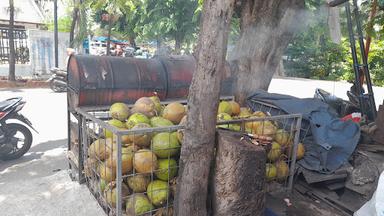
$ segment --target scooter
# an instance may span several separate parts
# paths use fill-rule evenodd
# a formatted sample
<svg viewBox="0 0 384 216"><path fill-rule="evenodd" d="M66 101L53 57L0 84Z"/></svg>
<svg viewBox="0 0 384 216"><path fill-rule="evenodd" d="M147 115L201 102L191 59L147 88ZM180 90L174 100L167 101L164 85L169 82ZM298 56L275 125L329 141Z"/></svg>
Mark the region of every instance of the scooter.
<svg viewBox="0 0 384 216"><path fill-rule="evenodd" d="M346 92L349 97L349 101L344 100L335 96L328 92L322 89L316 88L314 98L320 99L322 101L328 104L337 113L339 117L343 117L352 113L357 112L361 112L358 102L358 100L356 104L357 96L353 95L350 91Z"/></svg>
<svg viewBox="0 0 384 216"><path fill-rule="evenodd" d="M38 133L33 127L31 122L25 117L19 113L22 109L26 102L20 97L15 98L11 98L4 101L0 102L0 160L10 160L19 158L25 154L30 148L33 140L32 134L29 128L24 125L26 125ZM11 122L7 121L11 119Z"/></svg>
<svg viewBox="0 0 384 216"><path fill-rule="evenodd" d="M63 92L67 91L67 72L64 70L57 68L53 68L50 70L52 74L52 76L46 81L50 83L50 88L55 92Z"/></svg>

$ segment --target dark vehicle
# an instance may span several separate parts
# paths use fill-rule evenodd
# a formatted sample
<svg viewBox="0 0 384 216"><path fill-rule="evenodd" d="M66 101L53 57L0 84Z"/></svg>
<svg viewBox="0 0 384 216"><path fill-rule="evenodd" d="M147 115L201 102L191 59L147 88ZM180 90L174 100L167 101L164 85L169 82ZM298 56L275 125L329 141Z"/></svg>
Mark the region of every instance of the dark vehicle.
<svg viewBox="0 0 384 216"><path fill-rule="evenodd" d="M32 135L30 129L23 124L28 125L32 129L37 132L33 127L30 121L20 113L26 102L22 100L21 96L16 98L11 98L4 101L0 102L0 160L10 160L19 158L25 154L30 148L32 143ZM10 119L13 122L9 122ZM25 124L18 123L20 122Z"/></svg>
<svg viewBox="0 0 384 216"><path fill-rule="evenodd" d="M64 70L57 68L51 68L52 76L46 81L50 83L50 88L55 92L63 92L67 91L67 72Z"/></svg>
<svg viewBox="0 0 384 216"><path fill-rule="evenodd" d="M317 88L315 91L314 99L315 98L319 99L326 103L331 107L333 108L335 112L340 116L338 117L343 117L354 112L361 112L357 99L358 98L354 95L349 91L348 90L349 101L344 100L335 96L328 92L322 89Z"/></svg>

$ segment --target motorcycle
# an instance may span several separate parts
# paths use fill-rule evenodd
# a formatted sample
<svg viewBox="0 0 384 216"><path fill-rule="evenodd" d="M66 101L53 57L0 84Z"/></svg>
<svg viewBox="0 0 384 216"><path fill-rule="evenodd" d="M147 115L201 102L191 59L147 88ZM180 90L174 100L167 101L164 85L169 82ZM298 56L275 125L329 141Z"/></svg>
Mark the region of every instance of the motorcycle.
<svg viewBox="0 0 384 216"><path fill-rule="evenodd" d="M63 92L67 91L67 72L64 70L57 68L53 68L50 70L52 74L52 76L46 81L50 83L50 88L55 92Z"/></svg>
<svg viewBox="0 0 384 216"><path fill-rule="evenodd" d="M31 122L25 117L19 113L22 109L26 102L20 97L15 98L11 98L4 101L0 102L0 160L10 160L19 158L25 154L30 148L33 140L32 134L28 127L24 126L27 125L36 132L37 132L33 127ZM9 119L13 122L8 122ZM21 124L20 122L25 123Z"/></svg>
<svg viewBox="0 0 384 216"><path fill-rule="evenodd" d="M358 100L356 95L355 95L350 91L347 92L348 98L349 96L349 101L344 100L335 96L328 92L322 89L316 88L314 98L320 99L322 101L328 104L337 113L339 117L343 117L352 113L357 112L361 112L359 106Z"/></svg>

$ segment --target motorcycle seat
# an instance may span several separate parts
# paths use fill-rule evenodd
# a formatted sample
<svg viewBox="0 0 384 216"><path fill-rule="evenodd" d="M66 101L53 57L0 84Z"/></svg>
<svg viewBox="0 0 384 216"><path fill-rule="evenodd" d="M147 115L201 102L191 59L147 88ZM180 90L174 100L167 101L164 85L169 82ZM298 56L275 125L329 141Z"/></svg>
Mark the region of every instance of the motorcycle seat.
<svg viewBox="0 0 384 216"><path fill-rule="evenodd" d="M22 99L20 98L11 98L4 101L1 101L0 104L0 111L4 111L5 110L16 103Z"/></svg>

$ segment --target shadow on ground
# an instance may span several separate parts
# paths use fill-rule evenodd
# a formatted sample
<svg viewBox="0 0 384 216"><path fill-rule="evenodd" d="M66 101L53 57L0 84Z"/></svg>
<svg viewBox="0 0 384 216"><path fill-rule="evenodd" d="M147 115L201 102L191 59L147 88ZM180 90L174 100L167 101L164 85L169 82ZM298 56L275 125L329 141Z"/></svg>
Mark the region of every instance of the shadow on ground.
<svg viewBox="0 0 384 216"><path fill-rule="evenodd" d="M15 88L4 88L0 89L0 91L4 91L17 92L25 92L21 89Z"/></svg>
<svg viewBox="0 0 384 216"><path fill-rule="evenodd" d="M46 176L51 175L55 172L65 169L67 169L66 152L67 147L66 146L67 142L66 138L61 140L49 141L35 145L22 157L18 159L9 161L0 161L0 184L6 182L25 179L37 178Z"/></svg>

